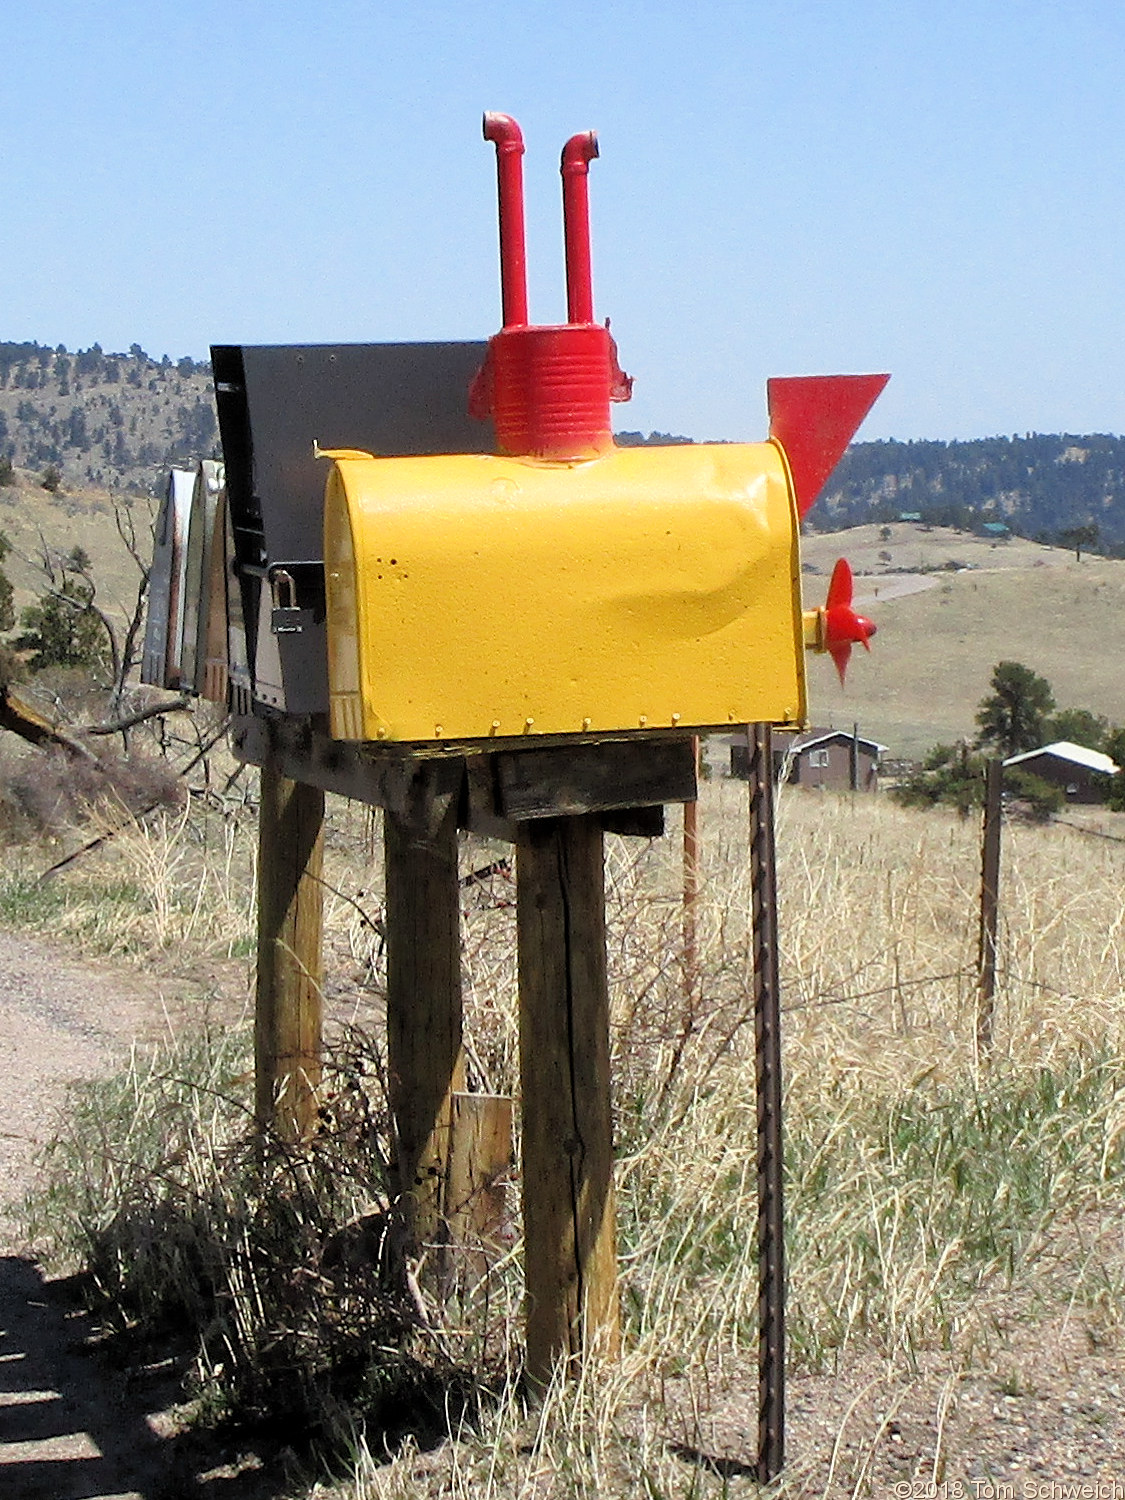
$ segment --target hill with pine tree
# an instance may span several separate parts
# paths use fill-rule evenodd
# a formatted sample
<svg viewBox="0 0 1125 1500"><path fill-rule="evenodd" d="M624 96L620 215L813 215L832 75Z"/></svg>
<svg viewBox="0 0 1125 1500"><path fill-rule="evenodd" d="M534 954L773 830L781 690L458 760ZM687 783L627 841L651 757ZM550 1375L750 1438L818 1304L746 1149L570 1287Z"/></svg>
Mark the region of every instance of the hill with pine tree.
<svg viewBox="0 0 1125 1500"><path fill-rule="evenodd" d="M869 523L887 523L906 518L967 531L1002 525L1018 535L1042 542L1089 548L1118 556L1125 556L1125 438L1118 435L1026 434L951 442L890 440L855 444L846 453L810 518L817 531L832 531Z"/></svg>
<svg viewBox="0 0 1125 1500"><path fill-rule="evenodd" d="M218 455L218 434L209 364L190 359L153 358L135 343L128 353L105 353L97 342L89 349L70 352L61 344L53 348L35 343L0 342L0 457L16 468L43 474L54 472L65 489L94 487L131 493L153 493L163 488L168 466Z"/></svg>

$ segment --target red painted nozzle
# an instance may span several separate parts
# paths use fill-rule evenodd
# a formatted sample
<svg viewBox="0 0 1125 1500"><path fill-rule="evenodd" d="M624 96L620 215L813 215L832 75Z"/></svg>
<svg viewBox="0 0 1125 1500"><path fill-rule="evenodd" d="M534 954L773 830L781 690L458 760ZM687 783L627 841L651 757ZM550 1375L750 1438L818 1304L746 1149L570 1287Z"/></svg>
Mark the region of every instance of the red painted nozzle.
<svg viewBox="0 0 1125 1500"><path fill-rule="evenodd" d="M588 164L599 155L597 138L594 131L578 133L570 138L564 147L561 160L568 311L568 323L592 323L594 319L588 192Z"/></svg>
<svg viewBox="0 0 1125 1500"><path fill-rule="evenodd" d="M503 326L508 327L526 326L528 321L525 230L522 173L523 139L519 124L507 114L486 111L483 118L483 137L496 145L497 158Z"/></svg>
<svg viewBox="0 0 1125 1500"><path fill-rule="evenodd" d="M487 356L469 388L469 411L479 419L492 418L498 453L565 462L594 458L614 448L609 402L629 399L632 381L621 371L609 327L594 323L587 183L589 163L599 152L593 131L573 136L562 152L563 199L567 273L568 323L555 326L528 326L521 158L524 147L518 124L506 115L485 114L484 137L496 144L499 176L501 256L504 326L489 341Z"/></svg>

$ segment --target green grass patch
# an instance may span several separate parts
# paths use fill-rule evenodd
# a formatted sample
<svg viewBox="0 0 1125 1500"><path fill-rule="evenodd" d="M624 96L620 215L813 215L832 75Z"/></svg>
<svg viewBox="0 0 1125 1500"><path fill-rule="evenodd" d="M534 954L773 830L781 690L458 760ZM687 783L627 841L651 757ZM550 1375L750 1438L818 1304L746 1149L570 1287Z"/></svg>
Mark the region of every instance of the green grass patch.
<svg viewBox="0 0 1125 1500"><path fill-rule="evenodd" d="M983 1294L1032 1280L1056 1225L1071 1222L1119 1195L1125 1171L1122 1134L1115 1124L1125 1103L1125 1063L1106 1053L1075 1055L1060 1066L1023 1066L1003 1061L979 1080L905 1082L895 1090L841 1089L824 1098L811 1080L798 1079L787 1103L785 1123L789 1346L797 1368L823 1369L850 1343L892 1354L953 1345ZM752 1098L717 1112L710 1100L683 1124L695 1158L710 1153L713 1169L708 1181L686 1170L682 1152L643 1154L629 1172L621 1197L622 1254L626 1269L625 1317L635 1340L674 1318L708 1341L719 1337L748 1345L756 1333L756 1209Z"/></svg>
<svg viewBox="0 0 1125 1500"><path fill-rule="evenodd" d="M42 882L35 876L22 873L17 873L0 880L0 921L10 926L39 927L50 923L66 908L66 894L62 887L53 881Z"/></svg>

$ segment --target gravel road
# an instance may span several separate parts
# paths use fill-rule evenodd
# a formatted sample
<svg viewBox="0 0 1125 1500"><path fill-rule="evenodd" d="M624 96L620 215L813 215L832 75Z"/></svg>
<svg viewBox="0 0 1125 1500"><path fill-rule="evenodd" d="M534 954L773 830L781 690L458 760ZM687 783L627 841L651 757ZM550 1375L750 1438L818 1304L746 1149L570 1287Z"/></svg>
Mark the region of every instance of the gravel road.
<svg viewBox="0 0 1125 1500"><path fill-rule="evenodd" d="M125 1062L134 1040L149 1041L172 1024L180 1005L144 976L107 964L83 962L27 937L0 932L0 1069L9 1080L8 1105L0 1135L0 1495L5 1500L176 1500L215 1495L237 1500L278 1492L260 1485L263 1476L223 1463L208 1477L200 1474L199 1443L178 1433L161 1409L171 1394L166 1382L140 1380L89 1351L89 1327L63 1283L48 1281L21 1238L18 1213L11 1210L33 1182L37 1153L54 1133L69 1081L103 1075Z"/></svg>

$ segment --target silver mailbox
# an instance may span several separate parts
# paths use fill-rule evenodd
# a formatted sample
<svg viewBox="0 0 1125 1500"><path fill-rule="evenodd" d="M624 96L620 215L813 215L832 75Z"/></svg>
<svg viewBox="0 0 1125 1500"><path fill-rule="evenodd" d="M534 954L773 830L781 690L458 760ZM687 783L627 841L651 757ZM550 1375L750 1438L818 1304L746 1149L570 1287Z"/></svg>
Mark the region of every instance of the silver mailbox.
<svg viewBox="0 0 1125 1500"><path fill-rule="evenodd" d="M220 499L223 487L223 465L212 460L199 463L195 474L186 547L184 624L181 672L183 690L198 694L203 690L213 609L212 604L216 566L216 547L221 555L224 549L222 509ZM221 602L225 631L225 597Z"/></svg>
<svg viewBox="0 0 1125 1500"><path fill-rule="evenodd" d="M184 624L186 551L191 503L195 479L195 470L172 469L156 524L153 561L150 574L141 676L142 683L176 691L182 684L182 652Z"/></svg>

